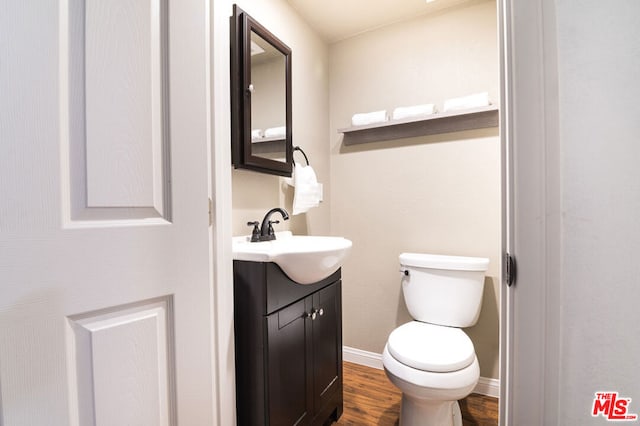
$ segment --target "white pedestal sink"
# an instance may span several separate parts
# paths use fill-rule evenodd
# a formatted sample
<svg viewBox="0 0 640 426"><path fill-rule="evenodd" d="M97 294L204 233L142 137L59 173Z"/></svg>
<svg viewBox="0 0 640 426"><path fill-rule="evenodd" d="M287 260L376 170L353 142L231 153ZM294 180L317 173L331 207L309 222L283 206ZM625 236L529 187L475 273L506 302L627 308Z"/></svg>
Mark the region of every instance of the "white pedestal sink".
<svg viewBox="0 0 640 426"><path fill-rule="evenodd" d="M274 262L282 269L289 278L300 284L311 284L321 280L331 275L341 267L352 246L352 241L341 237L292 235L290 231L276 232L276 240L261 242L250 242L250 236L233 237L233 260L239 260L261 262Z"/></svg>

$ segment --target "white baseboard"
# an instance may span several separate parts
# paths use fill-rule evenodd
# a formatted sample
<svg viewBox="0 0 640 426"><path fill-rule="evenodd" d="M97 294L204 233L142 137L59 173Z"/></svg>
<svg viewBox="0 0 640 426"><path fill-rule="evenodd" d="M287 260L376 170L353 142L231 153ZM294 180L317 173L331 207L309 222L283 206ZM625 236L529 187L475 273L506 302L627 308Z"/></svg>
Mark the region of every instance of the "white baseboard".
<svg viewBox="0 0 640 426"><path fill-rule="evenodd" d="M490 378L480 377L478 382L473 392L476 393L496 398L500 398L500 382L498 379Z"/></svg>
<svg viewBox="0 0 640 426"><path fill-rule="evenodd" d="M382 355L377 353L362 350L355 348L344 346L343 349L343 360L349 362L365 366L382 370L383 368L382 359ZM500 383L498 379L480 377L478 383L472 392L484 395L499 398L500 392Z"/></svg>
<svg viewBox="0 0 640 426"><path fill-rule="evenodd" d="M343 346L343 360L346 361L365 366L382 370L383 368L382 359L382 355L380 354L362 350L355 348Z"/></svg>

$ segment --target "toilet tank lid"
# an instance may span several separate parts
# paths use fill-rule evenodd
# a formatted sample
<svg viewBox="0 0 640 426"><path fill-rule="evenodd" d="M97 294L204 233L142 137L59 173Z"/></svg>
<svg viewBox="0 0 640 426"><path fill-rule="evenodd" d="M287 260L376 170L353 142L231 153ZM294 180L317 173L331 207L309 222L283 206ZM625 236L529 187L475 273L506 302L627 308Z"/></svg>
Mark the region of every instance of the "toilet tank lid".
<svg viewBox="0 0 640 426"><path fill-rule="evenodd" d="M388 351L394 358L403 364L419 370L433 372L448 372L460 370L470 365L476 357L473 344L470 339L461 329L424 323L416 321L412 321L397 328L390 334L387 344Z"/></svg>
<svg viewBox="0 0 640 426"><path fill-rule="evenodd" d="M441 255L418 253L401 253L399 257L400 264L404 266L451 270L482 271L486 271L489 264L489 258L457 256Z"/></svg>

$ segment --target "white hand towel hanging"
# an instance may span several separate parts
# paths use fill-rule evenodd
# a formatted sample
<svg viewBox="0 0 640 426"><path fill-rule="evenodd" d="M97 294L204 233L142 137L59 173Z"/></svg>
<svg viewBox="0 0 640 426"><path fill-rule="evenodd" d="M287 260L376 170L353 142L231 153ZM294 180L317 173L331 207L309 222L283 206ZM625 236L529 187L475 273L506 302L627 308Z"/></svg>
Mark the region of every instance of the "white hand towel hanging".
<svg viewBox="0 0 640 426"><path fill-rule="evenodd" d="M322 200L323 196L323 188L322 184L317 182L317 178L315 172L312 167L299 164L295 164L293 174L294 188L293 215L304 213L313 207L317 207Z"/></svg>

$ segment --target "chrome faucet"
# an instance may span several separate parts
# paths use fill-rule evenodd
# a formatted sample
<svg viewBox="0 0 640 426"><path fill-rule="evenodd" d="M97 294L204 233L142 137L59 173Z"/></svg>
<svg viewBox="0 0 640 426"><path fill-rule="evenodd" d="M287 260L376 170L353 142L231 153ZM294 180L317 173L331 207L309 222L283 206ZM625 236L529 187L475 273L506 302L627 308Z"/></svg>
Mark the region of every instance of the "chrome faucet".
<svg viewBox="0 0 640 426"><path fill-rule="evenodd" d="M260 228L258 228L259 222L255 221L246 223L248 225L253 227L251 242L268 241L275 240L276 238L274 230L272 224L277 224L280 222L277 220L271 221L270 218L274 213L279 212L284 220L289 220L289 215L286 210L279 208L273 208L266 213L262 221Z"/></svg>

